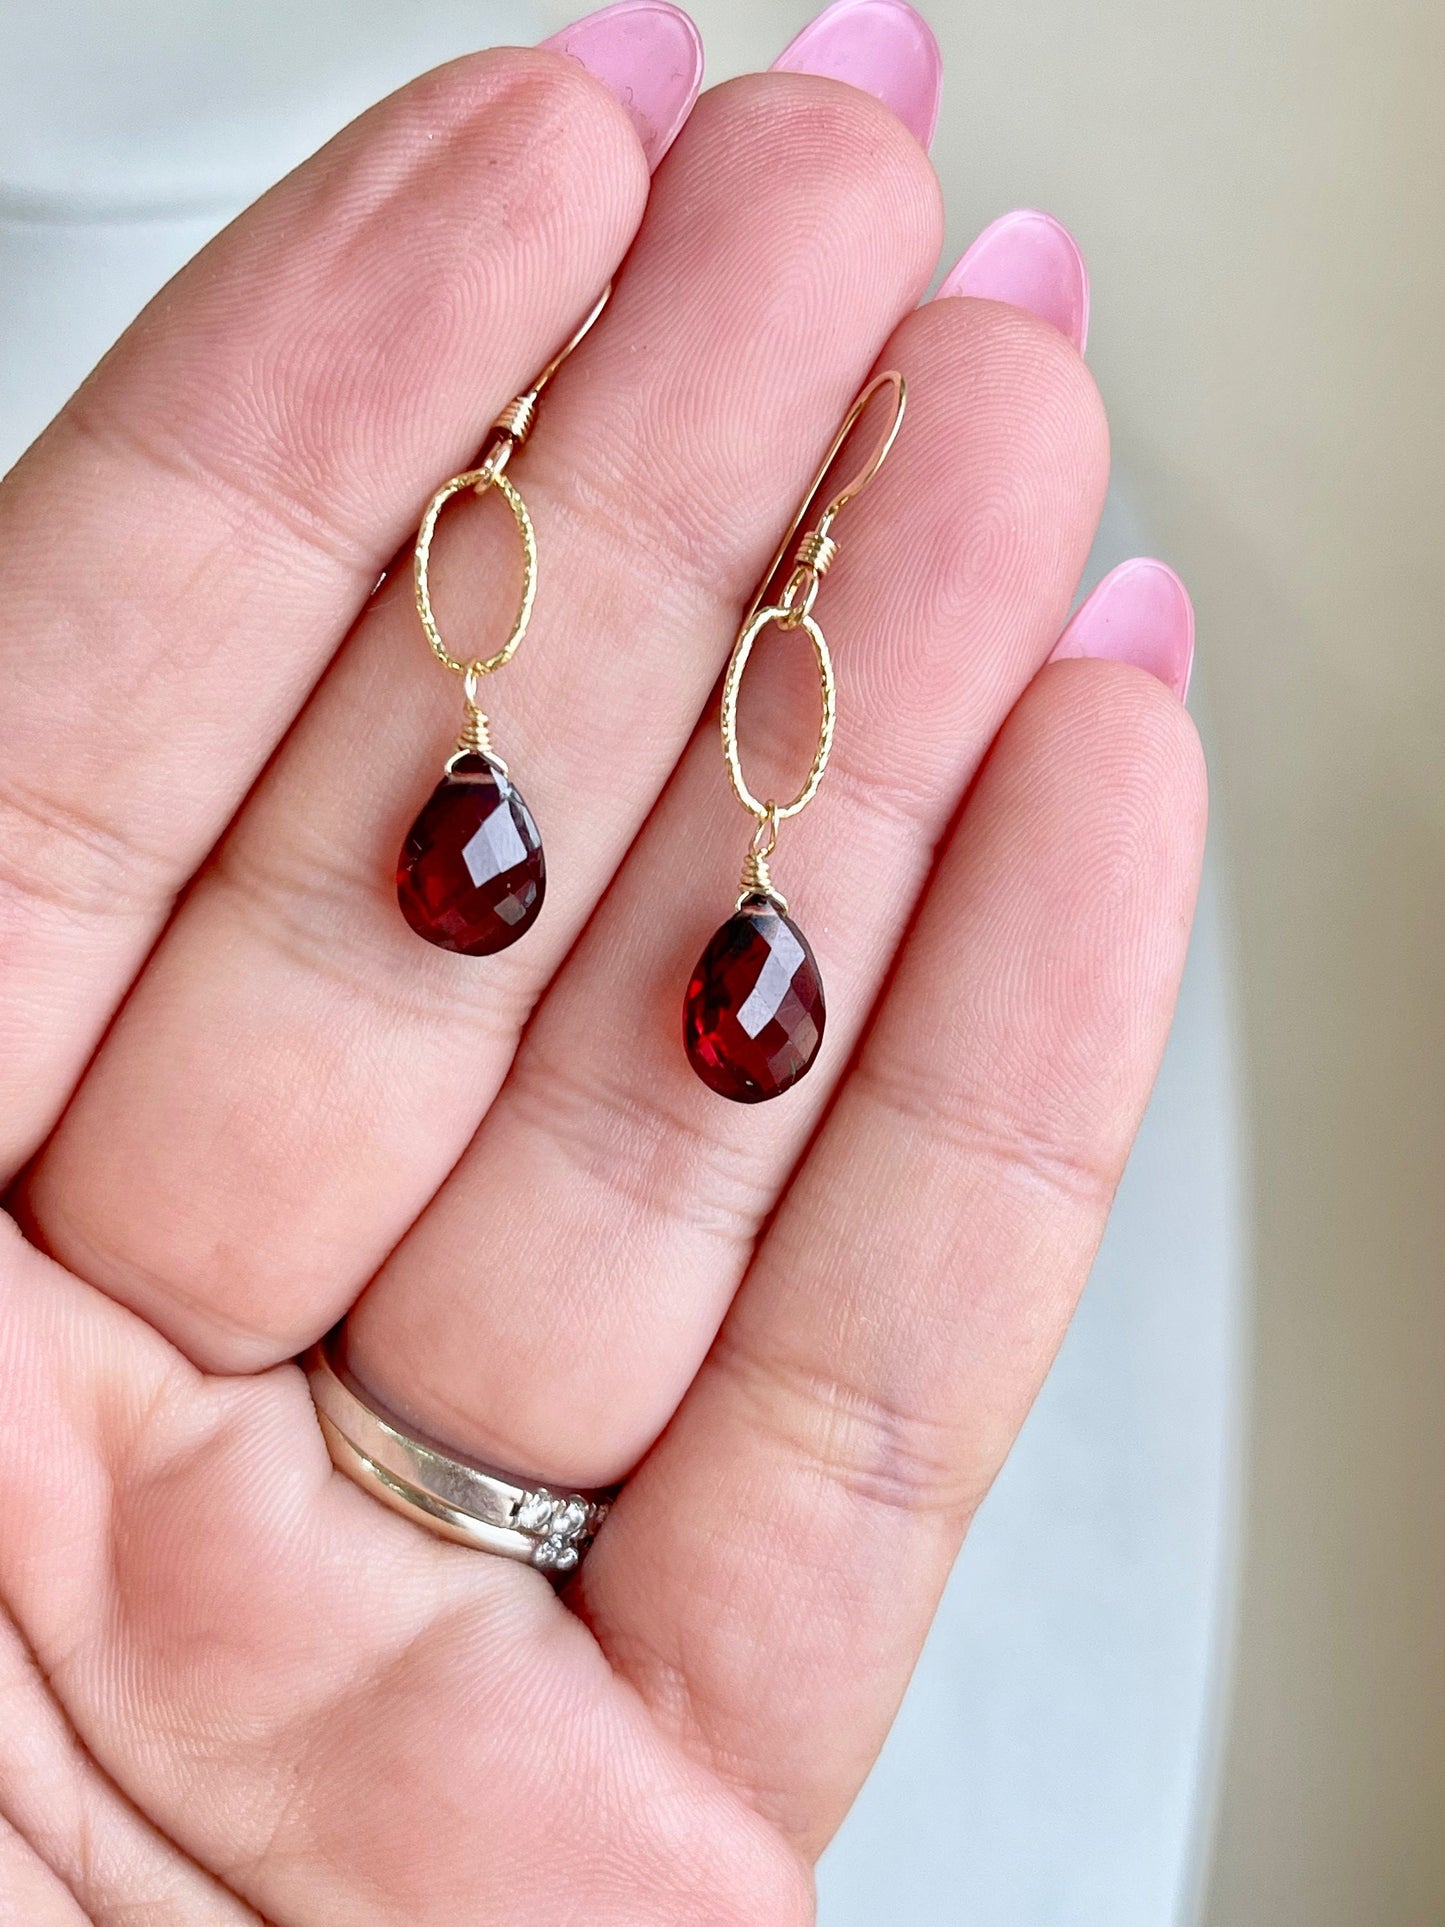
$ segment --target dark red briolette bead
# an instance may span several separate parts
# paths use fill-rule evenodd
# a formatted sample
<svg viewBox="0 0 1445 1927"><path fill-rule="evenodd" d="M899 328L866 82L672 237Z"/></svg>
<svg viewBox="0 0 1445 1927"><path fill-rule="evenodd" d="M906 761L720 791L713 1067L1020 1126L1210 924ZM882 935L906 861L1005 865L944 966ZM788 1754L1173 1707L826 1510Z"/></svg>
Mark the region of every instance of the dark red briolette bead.
<svg viewBox="0 0 1445 1927"><path fill-rule="evenodd" d="M414 932L436 946L470 956L490 955L514 943L536 919L545 891L544 857L535 821L518 791L495 765L479 754L457 757L423 808L407 836L398 862L397 889L401 911Z"/></svg>
<svg viewBox="0 0 1445 1927"><path fill-rule="evenodd" d="M712 937L693 972L684 1004L684 1041L689 1063L708 1088L732 1101L752 1103L775 1097L794 1085L812 1065L823 1037L826 1002L812 949L796 926L768 897L751 897Z"/></svg>

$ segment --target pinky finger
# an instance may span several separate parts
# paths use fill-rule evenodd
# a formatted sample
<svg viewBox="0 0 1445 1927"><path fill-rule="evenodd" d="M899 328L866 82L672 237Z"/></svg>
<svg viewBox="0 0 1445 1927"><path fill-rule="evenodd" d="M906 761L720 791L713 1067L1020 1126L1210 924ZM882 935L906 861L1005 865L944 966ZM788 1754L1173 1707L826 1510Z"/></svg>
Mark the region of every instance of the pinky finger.
<svg viewBox="0 0 1445 1927"><path fill-rule="evenodd" d="M938 870L872 1034L814 1150L787 1197L708 1361L669 1431L626 1489L586 1571L584 1607L611 1656L689 1746L730 1777L807 1854L819 1852L857 1791L898 1705L964 1529L998 1469L1053 1357L1090 1264L1162 1052L1180 976L1202 851L1205 786L1196 736L1177 699L1135 667L1067 662L1044 668L1004 728Z"/></svg>

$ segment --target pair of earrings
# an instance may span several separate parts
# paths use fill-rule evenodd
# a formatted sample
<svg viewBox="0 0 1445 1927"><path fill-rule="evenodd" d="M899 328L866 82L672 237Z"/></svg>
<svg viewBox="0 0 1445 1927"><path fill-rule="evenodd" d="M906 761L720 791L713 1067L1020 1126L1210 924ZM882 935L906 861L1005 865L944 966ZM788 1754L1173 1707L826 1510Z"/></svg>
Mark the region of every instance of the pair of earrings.
<svg viewBox="0 0 1445 1927"><path fill-rule="evenodd" d="M683 1014L684 1047L692 1068L710 1089L736 1102L758 1102L783 1093L810 1069L822 1041L826 1009L817 963L769 872L781 825L805 809L818 792L831 752L836 716L836 685L828 644L813 612L822 578L839 552L831 528L839 514L875 477L899 433L906 402L906 382L893 370L873 379L850 407L744 617L724 680L721 705L722 747L731 788L756 825L744 861L735 909L706 946L687 986ZM422 627L437 659L463 682L464 724L440 781L407 835L398 863L397 890L402 914L415 933L437 946L471 956L492 955L516 941L537 918L545 891L545 860L536 822L493 745L479 698L481 680L511 661L530 624L539 561L533 521L506 468L532 427L541 391L598 319L609 291L528 389L498 416L479 466L451 478L436 491L424 512L415 549L415 596ZM523 554L522 590L516 617L503 646L489 658L460 658L450 651L438 631L430 595L430 551L439 516L453 495L500 493L516 523ZM757 640L769 625L806 635L816 661L821 697L821 721L816 753L804 784L787 804L757 798L744 778L737 737L737 707L744 672ZM893 390L893 413L885 434L857 473L831 496L815 524L798 536L835 461L869 402L885 387ZM796 541L790 572L775 602L765 599Z"/></svg>

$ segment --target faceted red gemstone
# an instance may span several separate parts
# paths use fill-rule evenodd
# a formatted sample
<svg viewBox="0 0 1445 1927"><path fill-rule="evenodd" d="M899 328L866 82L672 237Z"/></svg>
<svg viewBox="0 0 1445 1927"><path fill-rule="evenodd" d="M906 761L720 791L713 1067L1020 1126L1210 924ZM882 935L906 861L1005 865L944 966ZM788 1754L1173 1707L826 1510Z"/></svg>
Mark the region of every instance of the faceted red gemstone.
<svg viewBox="0 0 1445 1927"><path fill-rule="evenodd" d="M825 1003L814 954L795 924L765 897L754 897L718 929L700 958L689 983L684 1006L684 1042L689 1061L701 1080L718 1094L738 1102L759 1102L781 1094L805 1074L816 1056L824 1031Z"/></svg>
<svg viewBox="0 0 1445 1927"><path fill-rule="evenodd" d="M537 917L545 889L544 859L537 827L524 801L505 775L483 756L469 755L458 758L431 795L407 836L398 862L397 887L401 911L414 932L439 947L471 956L491 955L516 941Z"/></svg>

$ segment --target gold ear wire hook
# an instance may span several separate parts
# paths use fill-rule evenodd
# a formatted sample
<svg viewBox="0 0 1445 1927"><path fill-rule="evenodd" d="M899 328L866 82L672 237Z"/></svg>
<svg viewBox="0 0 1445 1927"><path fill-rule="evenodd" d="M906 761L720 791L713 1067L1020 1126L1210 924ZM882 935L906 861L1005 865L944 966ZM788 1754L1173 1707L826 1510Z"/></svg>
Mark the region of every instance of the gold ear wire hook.
<svg viewBox="0 0 1445 1927"><path fill-rule="evenodd" d="M877 475L892 448L901 427L907 400L907 383L900 372L888 369L871 380L851 405L812 479L748 607L741 626L745 630L763 605L767 593L809 515L816 497L838 455L873 398L886 387L894 388L895 410L887 430L867 460L846 485L833 494L807 541L813 550L809 567L821 548L830 561L833 547L830 526L842 509L855 499Z"/></svg>
<svg viewBox="0 0 1445 1927"><path fill-rule="evenodd" d="M540 394L563 364L578 347L600 318L612 295L612 283L608 282L587 315L569 338L548 363L531 385L530 391L534 396Z"/></svg>
<svg viewBox="0 0 1445 1927"><path fill-rule="evenodd" d="M479 470L481 479L474 485L477 495L483 494L505 467L513 450L524 442L532 427L541 393L598 321L612 294L612 285L609 281L587 315L524 392L513 398L492 423L490 439Z"/></svg>

